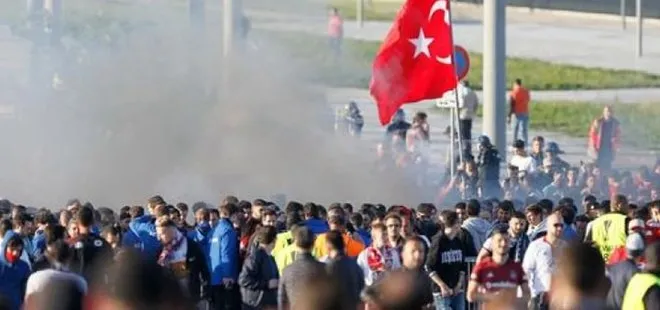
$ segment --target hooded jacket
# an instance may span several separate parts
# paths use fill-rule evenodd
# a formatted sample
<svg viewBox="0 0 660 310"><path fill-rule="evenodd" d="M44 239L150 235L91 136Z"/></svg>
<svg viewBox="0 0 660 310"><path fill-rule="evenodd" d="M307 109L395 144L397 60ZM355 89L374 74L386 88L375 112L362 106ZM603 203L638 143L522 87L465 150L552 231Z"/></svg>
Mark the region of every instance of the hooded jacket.
<svg viewBox="0 0 660 310"><path fill-rule="evenodd" d="M22 304L25 292L27 281L30 274L30 270L27 263L19 259L12 264L7 261L5 255L8 243L12 238L20 239L20 237L12 231L8 231L4 236L0 244L1 253L0 258L0 295L4 295L10 303L9 309L14 310L20 309Z"/></svg>
<svg viewBox="0 0 660 310"><path fill-rule="evenodd" d="M161 244L157 238L155 224L151 215L143 215L132 220L129 224L129 228L125 234L124 233L122 244L126 247L130 247L138 249L146 258L155 260L160 252Z"/></svg>
<svg viewBox="0 0 660 310"><path fill-rule="evenodd" d="M237 233L234 229L232 224L228 219L224 218L219 220L218 224L214 227L209 237L209 258L208 260L211 277L210 285L214 286L221 285L223 278L228 278L237 281L239 270L239 242Z"/></svg>
<svg viewBox="0 0 660 310"><path fill-rule="evenodd" d="M491 223L481 218L477 217L470 217L464 221L462 227L466 229L470 234L472 238L474 243L475 249L481 249L484 243L488 237L489 232L491 231L492 227Z"/></svg>

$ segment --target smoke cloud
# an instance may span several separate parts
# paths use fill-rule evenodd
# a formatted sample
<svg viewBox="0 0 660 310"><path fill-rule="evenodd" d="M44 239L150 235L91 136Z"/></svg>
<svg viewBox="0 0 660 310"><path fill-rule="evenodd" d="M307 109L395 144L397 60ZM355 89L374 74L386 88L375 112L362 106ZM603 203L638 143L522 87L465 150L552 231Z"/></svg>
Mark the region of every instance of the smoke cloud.
<svg viewBox="0 0 660 310"><path fill-rule="evenodd" d="M23 95L24 104L17 110L17 119L3 123L5 146L1 167L3 175L0 185L6 198L31 205L58 208L68 199L75 197L115 209L123 205L141 203L151 195L160 194L171 202L203 200L216 203L225 195L232 194L248 199L285 193L289 199L327 203L336 201L401 203L419 201L419 192L408 186L406 180L393 176L375 177L372 168L375 157L372 145L353 139L336 136L332 131L334 109L325 97L325 88L321 85L309 85L304 78L309 72L321 68L295 66L287 42L270 37L267 32L254 31L249 35L258 47L247 47L229 62L222 63L221 55L221 33L217 7L208 3L205 39L190 29L184 5L176 7L182 14L174 15L171 3L159 4L155 2L130 8L127 4L122 9L135 21L142 17L140 25L112 45L101 40L85 47L86 53L74 53L82 62L73 61L65 64L63 92L30 91ZM325 12L325 4L309 1L297 9L283 1L284 11L304 14L313 11L321 18ZM258 2L246 11L248 18L252 9L270 9Z"/></svg>

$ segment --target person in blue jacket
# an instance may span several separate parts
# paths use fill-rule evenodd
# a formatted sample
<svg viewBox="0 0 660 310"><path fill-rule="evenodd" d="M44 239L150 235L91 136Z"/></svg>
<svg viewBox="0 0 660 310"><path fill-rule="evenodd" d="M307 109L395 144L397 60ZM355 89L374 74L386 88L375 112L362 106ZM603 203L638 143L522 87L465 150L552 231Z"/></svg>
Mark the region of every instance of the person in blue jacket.
<svg viewBox="0 0 660 310"><path fill-rule="evenodd" d="M11 231L7 231L0 242L0 248L2 251L2 255L0 255L0 294L9 300L11 310L17 310L21 309L25 292L27 281L30 274L30 269L27 263L20 259L23 251L23 242L19 235Z"/></svg>
<svg viewBox="0 0 660 310"><path fill-rule="evenodd" d="M304 225L310 229L315 236L322 234L328 231L329 227L326 221L320 218L319 206L313 203L306 203L303 208L305 217Z"/></svg>
<svg viewBox="0 0 660 310"><path fill-rule="evenodd" d="M156 261L155 260L160 253L161 245L157 238L155 222L155 218L153 216L144 214L144 210L140 207L132 207L131 210L132 219L128 225L128 229L123 236L122 245L125 247L130 247L138 249L143 254L145 258Z"/></svg>
<svg viewBox="0 0 660 310"><path fill-rule="evenodd" d="M212 301L214 305L213 309L240 309L240 295L237 284L237 280L239 271L239 237L229 218L238 208L232 204L227 204L220 207L220 218L217 224L210 233L209 240L209 268L211 275L211 287Z"/></svg>

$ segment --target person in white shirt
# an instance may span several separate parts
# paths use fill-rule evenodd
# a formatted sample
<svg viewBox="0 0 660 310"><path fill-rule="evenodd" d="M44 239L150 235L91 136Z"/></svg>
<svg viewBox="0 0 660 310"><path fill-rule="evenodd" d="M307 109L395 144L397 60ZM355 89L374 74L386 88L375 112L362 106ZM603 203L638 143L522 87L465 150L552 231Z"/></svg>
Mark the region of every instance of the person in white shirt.
<svg viewBox="0 0 660 310"><path fill-rule="evenodd" d="M525 150L525 142L519 139L513 143L513 155L510 160L509 164L512 166L518 167L518 170L521 177L535 172L538 165L534 159L530 156L529 156Z"/></svg>
<svg viewBox="0 0 660 310"><path fill-rule="evenodd" d="M357 258L357 263L363 271L366 286L370 286L382 276L387 271L395 270L401 268L401 262L400 257L396 248L392 247L387 244L387 229L385 225L381 223L373 224L371 230L372 244L361 252Z"/></svg>
<svg viewBox="0 0 660 310"><path fill-rule="evenodd" d="M476 117L479 101L477 94L469 86L468 81L462 81L457 87L459 98L458 106L459 110L459 129L460 139L462 140L464 152L465 155L472 154L472 148L471 144L472 138L471 131L472 133L472 120Z"/></svg>
<svg viewBox="0 0 660 310"><path fill-rule="evenodd" d="M548 302L547 293L549 292L552 275L555 269L555 259L558 255L559 250L567 243L561 239L564 227L563 219L559 213L552 213L546 220L547 233L544 237L531 242L525 254L522 266L528 278L532 298L530 301L530 309L547 309Z"/></svg>

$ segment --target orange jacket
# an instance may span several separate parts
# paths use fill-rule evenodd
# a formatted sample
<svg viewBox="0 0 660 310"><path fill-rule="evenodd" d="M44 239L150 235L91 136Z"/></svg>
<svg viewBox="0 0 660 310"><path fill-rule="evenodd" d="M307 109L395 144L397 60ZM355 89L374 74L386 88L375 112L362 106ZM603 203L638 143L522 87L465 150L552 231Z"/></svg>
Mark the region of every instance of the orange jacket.
<svg viewBox="0 0 660 310"><path fill-rule="evenodd" d="M600 118L595 119L590 128L589 133L589 138L588 145L596 151L600 150L601 143L602 139L601 134L601 125L603 121L603 117L598 117ZM614 129L613 127L612 143L613 151L618 150L620 143L620 139L621 133L619 121L614 118L612 118Z"/></svg>

